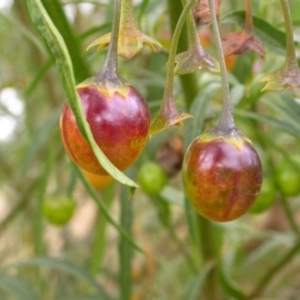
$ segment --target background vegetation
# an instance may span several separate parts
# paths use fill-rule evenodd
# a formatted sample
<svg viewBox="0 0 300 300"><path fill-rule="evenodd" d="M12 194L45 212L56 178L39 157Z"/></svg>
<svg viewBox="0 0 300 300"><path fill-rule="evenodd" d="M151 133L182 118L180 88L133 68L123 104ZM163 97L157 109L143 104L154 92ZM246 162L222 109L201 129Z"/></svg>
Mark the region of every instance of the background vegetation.
<svg viewBox="0 0 300 300"><path fill-rule="evenodd" d="M256 36L261 40L266 52L265 62L252 52L234 58L230 67L230 88L236 123L252 141L263 163L264 174L274 191L270 207L261 214L247 214L238 220L227 223L210 223L197 216L185 200L181 179L181 163L186 146L206 128L216 125L220 115L222 102L220 76L199 70L193 74L175 78L174 90L177 104L181 111L190 111L195 117L185 122L185 127L171 129L152 138L140 158L126 174L135 181L143 164L149 161L157 161L168 175L168 183L159 195L151 196L138 188L132 200L128 201L128 189L115 182L104 188L95 189L79 174L63 148L59 133L58 119L65 97L63 88L55 62L47 44L33 25L24 0L12 0L0 2L0 268L0 299L46 300L121 299L189 300L196 299L299 299L300 289L300 195L287 196L278 179L276 169L282 158L300 155L300 101L291 92L273 93L261 93L264 84L257 82L260 78L281 68L285 58L285 30L280 1L252 1ZM146 48L131 60L119 59L120 74L146 98L154 118L159 108L163 93L171 32L181 11L181 0L136 1L135 14L140 29L161 42L165 49L157 54ZM84 50L95 38L110 31L113 12L113 1L42 0L43 5L64 39L73 64L77 84L99 71L105 59L106 51ZM73 198L77 205L75 212L69 223L61 227L51 225L43 216L43 203L53 195L66 195ZM221 34L240 30L244 22L243 13L233 13L244 8L243 1L224 1L221 6ZM289 0L297 49L300 31L299 1ZM200 26L199 33L205 44L205 36L211 36L210 26ZM213 37L208 37L206 47L208 52L216 56ZM300 168L296 167L289 173L296 173L295 185L300 186ZM187 49L185 30L180 42L179 51Z"/></svg>

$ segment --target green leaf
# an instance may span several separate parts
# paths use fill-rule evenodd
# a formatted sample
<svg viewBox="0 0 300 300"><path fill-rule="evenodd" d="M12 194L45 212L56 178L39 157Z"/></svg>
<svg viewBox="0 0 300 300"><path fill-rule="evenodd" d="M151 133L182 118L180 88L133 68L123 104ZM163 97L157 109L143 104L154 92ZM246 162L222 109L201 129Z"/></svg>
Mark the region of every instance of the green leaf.
<svg viewBox="0 0 300 300"><path fill-rule="evenodd" d="M263 262L263 259L269 255L271 254L269 253L275 251L275 249L280 248L282 245L282 243L279 243L278 240L267 240L267 241L262 244L262 245L246 256L241 268L245 269L250 268L254 264L259 262L259 261Z"/></svg>
<svg viewBox="0 0 300 300"><path fill-rule="evenodd" d="M0 290L2 290L15 299L22 300L39 300L40 298L36 293L30 285L21 278L16 276L12 276L3 272L1 273L0 274Z"/></svg>
<svg viewBox="0 0 300 300"><path fill-rule="evenodd" d="M264 46L268 47L271 50L281 55L285 55L286 43L286 38L285 33L272 26L272 25L260 18L253 16L254 33L257 38L262 42ZM222 23L233 23L237 24L243 28L245 23L245 11L234 11L222 17L221 20Z"/></svg>
<svg viewBox="0 0 300 300"><path fill-rule="evenodd" d="M45 267L51 269L59 270L87 283L97 291L99 299L110 300L110 298L99 283L88 273L82 268L74 264L62 259L57 258L45 257L39 257L31 259L25 261L16 263L5 267L6 270L10 268L38 267ZM19 299L25 300L23 297Z"/></svg>
<svg viewBox="0 0 300 300"><path fill-rule="evenodd" d="M102 215L98 215L97 222L95 230L95 234L93 242L92 250L90 256L90 272L93 274L97 274L101 268L102 263L105 252L106 246L108 245L106 242L106 236L105 234L107 226L107 219L102 217ZM116 185L112 184L107 187L102 191L102 195L103 201L108 207L109 210L113 201L114 196L115 192L115 186Z"/></svg>
<svg viewBox="0 0 300 300"><path fill-rule="evenodd" d="M287 120L289 124L290 124L296 128L300 131L299 117L300 117L300 105L291 97L291 93L287 92L289 93L281 93L280 96L275 98L270 101L268 96L264 97L261 98L261 101L266 105L275 110L283 120Z"/></svg>
<svg viewBox="0 0 300 300"><path fill-rule="evenodd" d="M99 300L99 296L97 295L81 294L70 294L72 295L63 296L56 300Z"/></svg>
<svg viewBox="0 0 300 300"><path fill-rule="evenodd" d="M122 300L130 300L131 298L132 283L131 274L132 247L128 242L129 241L122 236L119 245L119 250L120 268L119 272L120 294ZM121 217L120 215L121 220L120 224L127 232L131 232L133 218L132 203L129 199L129 188L125 186L121 186L121 193L120 197L121 209Z"/></svg>
<svg viewBox="0 0 300 300"><path fill-rule="evenodd" d="M63 39L47 13L40 0L27 0L27 2L32 19L35 25L40 31L48 43L51 51L55 58L64 88L66 97L75 116L77 124L81 132L88 142L102 167L114 178L122 183L130 186L137 187L137 184L135 183L116 168L106 157L95 141L89 126L84 116L82 109L82 105L76 90L73 69L70 57Z"/></svg>
<svg viewBox="0 0 300 300"><path fill-rule="evenodd" d="M103 213L103 214L107 219L110 224L115 227L115 228L132 246L137 250L143 253L143 251L132 239L132 238L126 230L114 221L114 220L110 215L106 206L103 202L98 199L97 195L79 168L79 167L74 164L74 166L80 179L85 187L87 191L96 203Z"/></svg>
<svg viewBox="0 0 300 300"><path fill-rule="evenodd" d="M248 298L246 296L239 285L234 281L233 280L224 270L221 270L220 273L220 282L222 287L226 292L229 295L233 297L235 298L233 299L244 300Z"/></svg>
<svg viewBox="0 0 300 300"><path fill-rule="evenodd" d="M241 117L243 117L253 119L270 125L278 128L285 131L298 138L300 138L300 133L299 128L290 123L286 121L279 120L275 118L269 116L257 114L257 113L241 110L235 109L235 114Z"/></svg>
<svg viewBox="0 0 300 300"><path fill-rule="evenodd" d="M75 35L66 17L61 4L58 0L41 0L42 4L47 12L47 13L55 25L55 26L61 35L64 41L70 56L71 61L73 66L75 76L77 83L80 83L91 75L89 71L86 63L81 52L81 47L79 39Z"/></svg>
<svg viewBox="0 0 300 300"><path fill-rule="evenodd" d="M212 268L214 266L210 263L209 263L205 265L199 273L192 281L188 286L186 295L184 299L187 300L198 300L200 295L205 281L208 274Z"/></svg>
<svg viewBox="0 0 300 300"><path fill-rule="evenodd" d="M57 125L59 118L61 109L60 107L55 110L52 113L42 126L40 130L35 134L35 136L32 141L31 145L26 153L24 158L23 163L20 169L20 176L23 177L40 149L47 143L48 143L50 134L53 129Z"/></svg>
<svg viewBox="0 0 300 300"><path fill-rule="evenodd" d="M210 101L215 93L221 88L221 84L217 82L211 82L203 89L199 92L191 106L190 112L195 117L186 121L185 130L184 142L186 149L190 143L198 136L202 133L206 110Z"/></svg>
<svg viewBox="0 0 300 300"><path fill-rule="evenodd" d="M41 41L30 31L22 24L12 18L8 15L0 13L0 18L1 18L9 24L13 26L20 32L30 41L31 41L33 45L35 45L38 50L44 55L46 56L47 54L46 48L45 47Z"/></svg>

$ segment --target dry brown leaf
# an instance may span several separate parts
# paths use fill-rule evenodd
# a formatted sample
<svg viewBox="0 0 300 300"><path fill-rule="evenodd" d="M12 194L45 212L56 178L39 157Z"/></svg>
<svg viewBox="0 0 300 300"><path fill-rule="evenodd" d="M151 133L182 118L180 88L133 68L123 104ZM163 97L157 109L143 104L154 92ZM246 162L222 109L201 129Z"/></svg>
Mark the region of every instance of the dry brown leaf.
<svg viewBox="0 0 300 300"><path fill-rule="evenodd" d="M265 59L265 53L262 45L260 41L250 32L244 30L244 31L236 33L230 33L222 39L223 43L224 52L225 56L235 55L239 55L252 51L256 52L262 59Z"/></svg>
<svg viewBox="0 0 300 300"><path fill-rule="evenodd" d="M200 3L196 9L195 8L194 16L196 20L196 22L202 25L206 25L211 23L211 19L209 5L208 0L201 0ZM222 0L214 0L214 7L216 14L218 20L219 18L219 13L220 5Z"/></svg>

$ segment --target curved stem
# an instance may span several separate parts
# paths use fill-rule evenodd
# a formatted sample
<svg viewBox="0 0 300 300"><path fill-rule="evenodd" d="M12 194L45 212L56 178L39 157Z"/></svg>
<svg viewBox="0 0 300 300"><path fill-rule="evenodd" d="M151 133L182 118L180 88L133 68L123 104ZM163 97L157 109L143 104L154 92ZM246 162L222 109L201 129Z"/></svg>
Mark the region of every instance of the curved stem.
<svg viewBox="0 0 300 300"><path fill-rule="evenodd" d="M293 34L293 30L291 16L288 0L281 0L281 3L283 11L285 23L286 35L286 45L287 43L286 49L286 53L285 68L287 69L298 68L297 60L295 50Z"/></svg>
<svg viewBox="0 0 300 300"><path fill-rule="evenodd" d="M177 47L180 36L180 34L184 24L186 15L193 5L195 1L191 0L189 2L184 8L177 23L172 39L171 44L167 66L166 84L163 97L164 101L163 105L172 106L174 106L174 102L173 101L172 102L173 96L174 70L175 60Z"/></svg>
<svg viewBox="0 0 300 300"><path fill-rule="evenodd" d="M194 99L198 93L198 82L197 77L195 73L188 74L179 76L185 100L186 108L188 111ZM174 34L177 23L182 12L181 0L168 0L168 9L170 20L170 25L172 33ZM177 49L177 53L180 52L186 51L188 47L188 41L186 32L183 27L183 31L181 34Z"/></svg>
<svg viewBox="0 0 300 300"><path fill-rule="evenodd" d="M112 28L111 37L108 50L104 64L100 72L99 72L96 77L100 80L103 76L107 79L119 79L118 68L118 41L120 24L121 10L121 0L115 0L114 11L113 23Z"/></svg>
<svg viewBox="0 0 300 300"><path fill-rule="evenodd" d="M188 33L190 37L190 40L194 43L200 43L195 23L193 17L191 9L188 14L186 16L186 20L188 29ZM181 0L183 6L187 5L186 4L186 0Z"/></svg>
<svg viewBox="0 0 300 300"><path fill-rule="evenodd" d="M245 25L245 31L249 33L252 33L253 31L253 24L252 13L252 9L251 0L246 0L246 8Z"/></svg>
<svg viewBox="0 0 300 300"><path fill-rule="evenodd" d="M213 0L209 0L209 5L211 16L213 30L217 49L218 56L220 64L221 74L222 79L223 101L223 109L221 119L217 127L218 129L225 130L229 130L236 126L235 125L232 113L232 108L230 100L229 87L228 79L225 61L218 25L216 14L215 12Z"/></svg>

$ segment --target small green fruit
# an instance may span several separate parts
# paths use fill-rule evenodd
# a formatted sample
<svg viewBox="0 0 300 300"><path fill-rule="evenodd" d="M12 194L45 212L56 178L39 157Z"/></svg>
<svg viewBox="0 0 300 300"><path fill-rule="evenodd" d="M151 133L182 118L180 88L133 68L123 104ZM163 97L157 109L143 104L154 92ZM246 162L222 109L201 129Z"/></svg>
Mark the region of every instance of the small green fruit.
<svg viewBox="0 0 300 300"><path fill-rule="evenodd" d="M259 195L249 210L250 213L255 214L259 214L269 209L274 203L276 194L276 190L273 182L268 178L264 178L262 184L261 190Z"/></svg>
<svg viewBox="0 0 300 300"><path fill-rule="evenodd" d="M73 215L76 205L75 201L71 198L65 195L60 195L62 196L53 196L46 199L43 204L43 212L44 216L48 221L50 223L54 225L61 226L65 225L71 218Z"/></svg>
<svg viewBox="0 0 300 300"><path fill-rule="evenodd" d="M158 195L166 184L168 180L168 178L165 172L162 167L158 164L154 162L148 162L143 165L139 171L138 177L138 181L141 187L147 194L152 195Z"/></svg>
<svg viewBox="0 0 300 300"><path fill-rule="evenodd" d="M285 158L281 161L279 163L276 168L276 178L279 186L283 194L288 197L298 195L300 192L300 157L298 156L290 156L289 159Z"/></svg>

